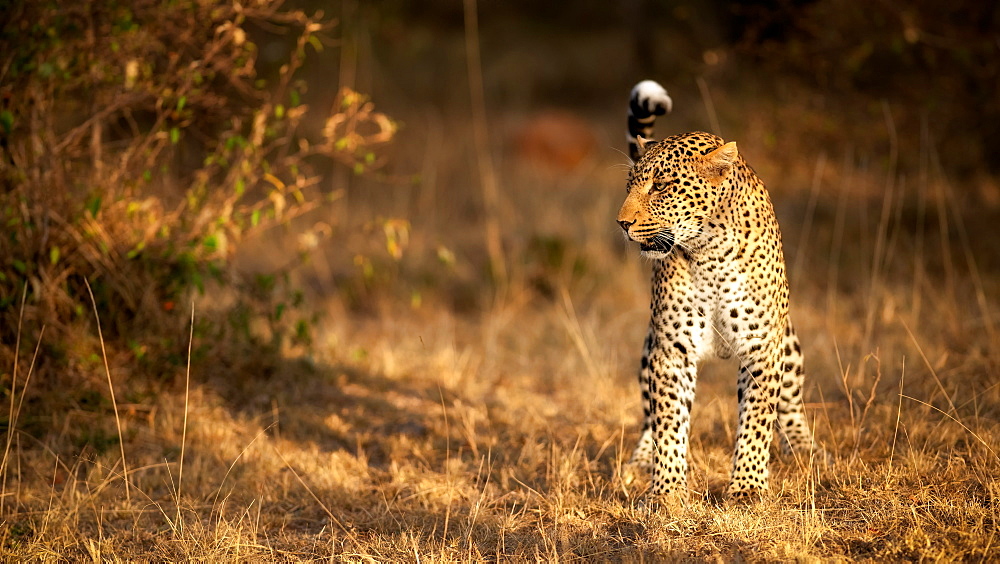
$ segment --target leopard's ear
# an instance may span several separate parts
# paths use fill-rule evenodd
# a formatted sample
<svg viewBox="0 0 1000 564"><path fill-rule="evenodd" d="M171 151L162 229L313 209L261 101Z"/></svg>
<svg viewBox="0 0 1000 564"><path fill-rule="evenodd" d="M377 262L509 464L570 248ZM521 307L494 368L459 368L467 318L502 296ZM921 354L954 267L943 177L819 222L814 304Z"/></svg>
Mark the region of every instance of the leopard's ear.
<svg viewBox="0 0 1000 564"><path fill-rule="evenodd" d="M652 147L658 142L655 139L647 138L637 134L634 138L628 137L630 153L630 158L633 165Z"/></svg>
<svg viewBox="0 0 1000 564"><path fill-rule="evenodd" d="M738 150L735 142L728 142L704 155L703 159L705 176L711 181L717 183L721 183L728 175L731 171L738 157Z"/></svg>
<svg viewBox="0 0 1000 564"><path fill-rule="evenodd" d="M641 135L637 135L635 139L640 153L644 153L648 144L654 141L646 138Z"/></svg>

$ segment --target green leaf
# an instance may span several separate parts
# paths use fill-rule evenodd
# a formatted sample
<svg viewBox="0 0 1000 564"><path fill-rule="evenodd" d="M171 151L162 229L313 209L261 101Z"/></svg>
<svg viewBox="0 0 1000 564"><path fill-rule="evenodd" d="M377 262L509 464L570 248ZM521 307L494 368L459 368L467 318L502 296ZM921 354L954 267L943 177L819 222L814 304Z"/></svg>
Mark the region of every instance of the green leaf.
<svg viewBox="0 0 1000 564"><path fill-rule="evenodd" d="M137 360L141 360L145 356L146 352L146 347L137 341L132 339L126 341L129 348Z"/></svg>
<svg viewBox="0 0 1000 564"><path fill-rule="evenodd" d="M199 292L200 294L204 294L205 289L204 284L203 277L197 272L193 272L191 275L191 282Z"/></svg>
<svg viewBox="0 0 1000 564"><path fill-rule="evenodd" d="M22 275L26 273L27 269L26 263L18 259L13 259L12 264L15 270Z"/></svg>
<svg viewBox="0 0 1000 564"><path fill-rule="evenodd" d="M92 217L96 218L100 210L102 202L101 197L95 195L88 200L85 204L85 210L90 213Z"/></svg>
<svg viewBox="0 0 1000 564"><path fill-rule="evenodd" d="M235 185L235 189L237 196L242 196L244 193L246 184L244 179L241 177L236 180Z"/></svg>
<svg viewBox="0 0 1000 564"><path fill-rule="evenodd" d="M13 129L13 122L14 120L13 113L7 110L2 110L4 111L0 111L0 125L3 129L5 134L10 134Z"/></svg>
<svg viewBox="0 0 1000 564"><path fill-rule="evenodd" d="M126 255L127 259L133 259L137 257L144 249L145 245L145 241L140 241L134 248L128 251Z"/></svg>
<svg viewBox="0 0 1000 564"><path fill-rule="evenodd" d="M295 336L298 341L307 345L312 343L311 329L309 323L305 320L299 320L295 326Z"/></svg>
<svg viewBox="0 0 1000 564"><path fill-rule="evenodd" d="M54 246L50 248L49 255L50 262L53 266L58 262L60 258L61 252L58 246Z"/></svg>
<svg viewBox="0 0 1000 564"><path fill-rule="evenodd" d="M246 139L239 135L235 135L228 138L225 143L225 147L227 150L231 150L238 146L242 148L246 145Z"/></svg>
<svg viewBox="0 0 1000 564"><path fill-rule="evenodd" d="M170 129L169 136L172 144L176 144L179 140L180 136L180 131L176 126Z"/></svg>
<svg viewBox="0 0 1000 564"><path fill-rule="evenodd" d="M186 96L182 96L178 99L177 106L177 110L180 111L184 108L186 104L187 98Z"/></svg>
<svg viewBox="0 0 1000 564"><path fill-rule="evenodd" d="M274 275L266 274L257 274L255 281L260 291L266 293L273 291L277 281L276 277Z"/></svg>
<svg viewBox="0 0 1000 564"><path fill-rule="evenodd" d="M274 112L276 117L279 119L283 119L285 112L285 108L282 104L278 104L275 108Z"/></svg>
<svg viewBox="0 0 1000 564"><path fill-rule="evenodd" d="M251 215L251 226L255 227L259 224L260 218L260 210L254 210Z"/></svg>

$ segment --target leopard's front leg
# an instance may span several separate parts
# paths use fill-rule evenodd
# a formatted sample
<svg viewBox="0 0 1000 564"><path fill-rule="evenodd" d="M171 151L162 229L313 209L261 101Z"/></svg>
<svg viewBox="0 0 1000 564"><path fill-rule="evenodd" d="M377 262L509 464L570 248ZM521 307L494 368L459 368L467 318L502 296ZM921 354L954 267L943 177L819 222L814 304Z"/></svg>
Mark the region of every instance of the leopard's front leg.
<svg viewBox="0 0 1000 564"><path fill-rule="evenodd" d="M737 396L739 411L736 440L733 458L733 467L728 493L735 498L754 496L768 490L768 466L781 379L779 337L753 340L738 350L741 365L738 378Z"/></svg>
<svg viewBox="0 0 1000 564"><path fill-rule="evenodd" d="M652 448L651 481L651 491L653 495L686 494L688 465L687 461L690 426L690 412L695 393L696 375L696 365L689 351L694 350L691 340L683 335L666 333L658 335L652 346L649 358L648 391L648 430Z"/></svg>
<svg viewBox="0 0 1000 564"><path fill-rule="evenodd" d="M651 469L651 493L655 495L674 494L687 495L687 458L691 407L694 399L699 346L704 347L708 321L703 307L697 304L705 298L693 291L688 263L683 257L674 255L654 264L650 327L644 347L639 377L644 409L644 424L642 436L630 462L630 466Z"/></svg>

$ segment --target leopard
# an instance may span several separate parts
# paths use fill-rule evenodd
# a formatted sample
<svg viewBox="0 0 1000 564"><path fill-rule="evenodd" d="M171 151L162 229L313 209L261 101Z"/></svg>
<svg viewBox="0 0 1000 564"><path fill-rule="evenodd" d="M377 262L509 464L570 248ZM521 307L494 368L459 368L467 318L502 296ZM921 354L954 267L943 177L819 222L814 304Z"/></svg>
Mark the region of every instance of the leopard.
<svg viewBox="0 0 1000 564"><path fill-rule="evenodd" d="M651 475L649 489L654 496L677 495L687 499L689 432L699 363L713 356L738 359L737 391L738 415L730 478L723 495L728 499L759 499L769 491L769 459L774 436L779 435L783 452L825 455L814 440L803 406L804 365L801 344L789 316L789 288L778 222L766 186L733 143L716 135L697 131L654 140L653 127L657 118L671 111L673 103L664 86L649 79L634 85L629 98L627 137L631 167L617 221L629 242L637 243L641 254L653 263L649 322L638 373L643 408L642 433L627 465Z"/></svg>

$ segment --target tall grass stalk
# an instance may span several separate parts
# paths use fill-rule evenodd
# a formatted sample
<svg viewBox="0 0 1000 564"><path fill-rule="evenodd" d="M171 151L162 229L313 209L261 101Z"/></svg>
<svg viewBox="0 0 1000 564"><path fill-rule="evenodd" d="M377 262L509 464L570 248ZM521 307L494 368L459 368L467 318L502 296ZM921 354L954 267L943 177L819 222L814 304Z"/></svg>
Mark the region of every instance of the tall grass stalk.
<svg viewBox="0 0 1000 564"><path fill-rule="evenodd" d="M26 284L22 293L15 343L11 381L10 400L7 434L2 462L0 462L0 476L2 476L2 485L0 485L0 518L4 515L6 497L7 469L8 457L16 428L15 401L16 397L21 338L24 308L28 289ZM22 398L27 385L27 380L22 390Z"/></svg>
<svg viewBox="0 0 1000 564"><path fill-rule="evenodd" d="M712 98L711 92L706 81L701 76L697 76L696 81L709 122L712 133L723 138L722 130L715 105Z"/></svg>
<svg viewBox="0 0 1000 564"><path fill-rule="evenodd" d="M112 378L103 336L97 304L92 291L89 281L85 277L84 281L92 303L101 351L115 419L119 442L126 497L126 501L129 506L131 505L130 483L129 478L127 461L125 453L125 442Z"/></svg>
<svg viewBox="0 0 1000 564"><path fill-rule="evenodd" d="M485 241L494 280L502 290L508 282L507 263L503 247L500 213L500 201L499 182L491 154L490 140L483 82L480 47L477 0L464 0L465 42L468 79L471 101L473 129L480 184L483 198Z"/></svg>
<svg viewBox="0 0 1000 564"><path fill-rule="evenodd" d="M888 484L891 476L896 448L899 429L902 412L902 402L904 395L904 379L906 371L905 357L904 355L901 366L898 391L897 406L892 439L888 459L885 480L886 484Z"/></svg>
<svg viewBox="0 0 1000 564"><path fill-rule="evenodd" d="M192 300L191 305L190 327L189 340L187 351L187 359L185 373L184 408L181 443L176 494L176 519L178 526L183 527L182 516L182 494L183 476L187 438L188 421L188 417L190 409L190 385L191 359L194 333L195 315L195 306Z"/></svg>

